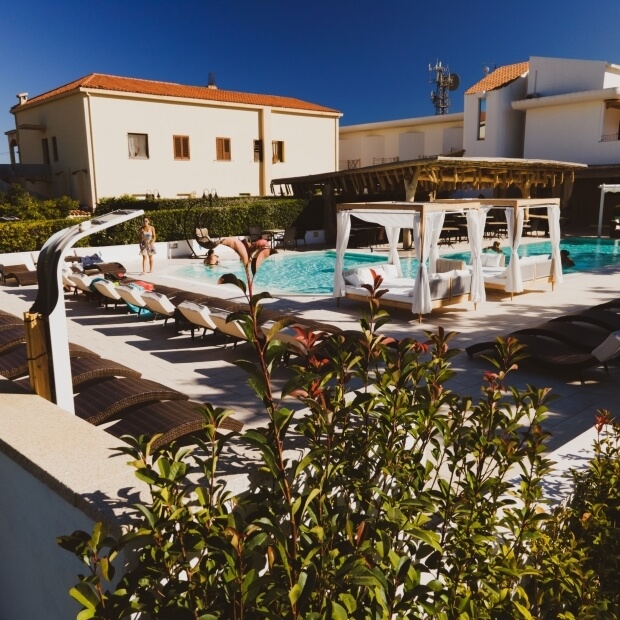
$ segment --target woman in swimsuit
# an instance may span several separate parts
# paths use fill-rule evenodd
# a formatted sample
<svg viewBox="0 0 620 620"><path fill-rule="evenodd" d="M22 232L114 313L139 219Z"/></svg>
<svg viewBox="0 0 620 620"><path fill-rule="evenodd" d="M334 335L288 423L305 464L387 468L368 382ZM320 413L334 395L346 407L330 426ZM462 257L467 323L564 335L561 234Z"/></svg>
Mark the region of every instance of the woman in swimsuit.
<svg viewBox="0 0 620 620"><path fill-rule="evenodd" d="M156 252L155 248L156 234L155 228L150 223L149 218L145 217L143 221L143 225L140 229L139 237L140 253L143 258L143 269L142 273L147 273L147 263L149 267L148 272L152 272L153 270L154 255Z"/></svg>

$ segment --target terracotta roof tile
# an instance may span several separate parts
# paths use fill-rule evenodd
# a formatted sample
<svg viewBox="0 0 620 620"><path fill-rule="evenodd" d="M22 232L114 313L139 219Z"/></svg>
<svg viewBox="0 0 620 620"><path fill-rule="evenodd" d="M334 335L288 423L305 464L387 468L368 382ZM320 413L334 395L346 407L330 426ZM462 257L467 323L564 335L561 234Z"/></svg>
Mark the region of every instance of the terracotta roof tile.
<svg viewBox="0 0 620 620"><path fill-rule="evenodd" d="M338 110L294 98L274 95L264 95L209 88L205 86L191 86L174 83L146 80L93 73L60 87L29 99L26 103L14 106L12 110L23 108L81 88L96 90L104 90L140 94L196 99L208 101L266 106L340 114Z"/></svg>
<svg viewBox="0 0 620 620"><path fill-rule="evenodd" d="M474 94L486 91L490 91L498 89L512 82L516 79L526 74L529 69L529 63L527 61L497 68L492 72L488 74L481 80L467 90L464 95Z"/></svg>

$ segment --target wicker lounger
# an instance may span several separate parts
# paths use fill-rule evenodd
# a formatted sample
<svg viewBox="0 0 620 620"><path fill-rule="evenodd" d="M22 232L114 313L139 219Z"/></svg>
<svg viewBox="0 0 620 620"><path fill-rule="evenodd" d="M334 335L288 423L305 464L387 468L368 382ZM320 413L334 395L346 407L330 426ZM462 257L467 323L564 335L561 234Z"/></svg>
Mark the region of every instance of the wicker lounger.
<svg viewBox="0 0 620 620"><path fill-rule="evenodd" d="M116 376L141 378L141 373L126 366L104 358L84 357L71 358L72 382L74 387L92 380Z"/></svg>
<svg viewBox="0 0 620 620"><path fill-rule="evenodd" d="M25 343L19 343L13 350L0 354L0 376L4 376L8 379L17 379L28 374L28 367L27 352ZM77 344L69 343L69 353L71 358L78 357L84 357L99 358L99 355Z"/></svg>
<svg viewBox="0 0 620 620"><path fill-rule="evenodd" d="M94 263L90 264L84 268L84 272L91 275L97 273L104 274L109 273L114 275L118 275L119 273L126 274L126 269L121 263L117 262L103 262L101 263Z"/></svg>
<svg viewBox="0 0 620 620"><path fill-rule="evenodd" d="M620 330L620 315L611 309L604 309L599 307L595 307L575 313L562 316L552 320L561 322L578 323L578 322L589 323L602 327L609 330Z"/></svg>
<svg viewBox="0 0 620 620"><path fill-rule="evenodd" d="M24 319L16 316L12 314L0 311L0 326L11 325L23 325Z"/></svg>
<svg viewBox="0 0 620 620"><path fill-rule="evenodd" d="M120 439L124 434L133 436L162 434L153 445L154 449L182 437L202 430L204 423L204 418L199 410L202 405L198 402L177 400L157 403L140 408L123 417L115 424L104 429ZM222 429L238 432L242 430L244 424L228 416L222 425Z"/></svg>
<svg viewBox="0 0 620 620"><path fill-rule="evenodd" d="M22 324L5 326L5 328L0 331L0 353L10 350L25 342L26 334L24 326L22 321Z"/></svg>
<svg viewBox="0 0 620 620"><path fill-rule="evenodd" d="M158 401L177 400L187 400L188 396L176 390L155 382L139 378L129 377L125 378L111 378L100 381L93 385L88 387L74 397L75 414L94 425L98 425L119 414L139 404L146 404Z"/></svg>
<svg viewBox="0 0 620 620"><path fill-rule="evenodd" d="M25 264L6 265L2 264L0 266L0 280L5 281L5 275L12 272L22 272L33 271L30 267Z"/></svg>
<svg viewBox="0 0 620 620"><path fill-rule="evenodd" d="M23 286L30 285L38 283L38 276L36 270L13 270L9 271L5 271L3 277L5 283L11 280L15 280L16 286Z"/></svg>

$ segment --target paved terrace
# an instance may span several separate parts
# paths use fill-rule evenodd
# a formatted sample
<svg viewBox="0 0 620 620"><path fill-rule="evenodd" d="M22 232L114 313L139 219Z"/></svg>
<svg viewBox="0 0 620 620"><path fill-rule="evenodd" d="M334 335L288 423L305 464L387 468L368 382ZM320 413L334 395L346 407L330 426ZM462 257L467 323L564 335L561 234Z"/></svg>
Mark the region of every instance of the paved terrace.
<svg viewBox="0 0 620 620"><path fill-rule="evenodd" d="M260 403L247 383L245 374L234 365L235 360L253 355L251 347L246 344L225 347L224 340L212 335L192 341L188 330L177 334L172 323L163 328L163 321L148 321L111 306L106 310L83 298L66 295L70 340L95 350L102 355L140 370L145 378L160 382L182 391L192 398L231 408L247 428L264 424L266 419ZM392 322L382 330L396 337L410 336L424 339L424 330L433 330L440 326L457 333L452 346L462 349L472 343L490 339L517 329L603 302L618 296L620 273L620 264L596 273L566 275L563 283L553 291L545 284L515 297L492 295L474 311L472 303L461 303L434 311L420 322L407 312L392 313ZM596 408L605 407L620 415L617 399L620 382L620 367L614 366L607 375L602 368L585 371L585 385L576 380L567 381L552 375L535 374L521 370L512 374L511 383L519 387L529 384L539 387L550 386L559 398L553 402L547 427L554 433L550 448L556 449L592 427ZM300 313L306 317L334 324L342 328L356 328L363 307L359 304L344 299L338 308L334 299L316 296L286 296L274 301L275 307ZM453 358L453 367L458 373L449 386L458 393L478 396L484 371L491 367L482 359L469 360L463 352ZM36 296L36 287L4 287L0 288L0 309L19 314L29 309ZM153 283L181 288L188 283L165 274L168 269L181 262L197 262L190 259L165 260L157 256L155 273L141 277L139 264L126 264L129 276L149 280ZM229 297L239 297L235 287L189 284L186 288Z"/></svg>

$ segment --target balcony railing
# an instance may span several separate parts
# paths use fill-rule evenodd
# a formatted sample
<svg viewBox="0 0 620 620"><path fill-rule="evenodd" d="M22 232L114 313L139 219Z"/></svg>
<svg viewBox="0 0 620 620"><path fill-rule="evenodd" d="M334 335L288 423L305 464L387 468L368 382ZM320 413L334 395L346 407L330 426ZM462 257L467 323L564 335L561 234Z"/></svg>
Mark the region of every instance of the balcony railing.
<svg viewBox="0 0 620 620"><path fill-rule="evenodd" d="M620 134L618 133L614 133L616 134L606 134L601 136L601 142L614 141L618 141L620 138Z"/></svg>
<svg viewBox="0 0 620 620"><path fill-rule="evenodd" d="M373 160L373 165L377 165L381 164L398 162L399 161L399 157L397 156L395 157L384 157L382 158L378 157L374 157Z"/></svg>

